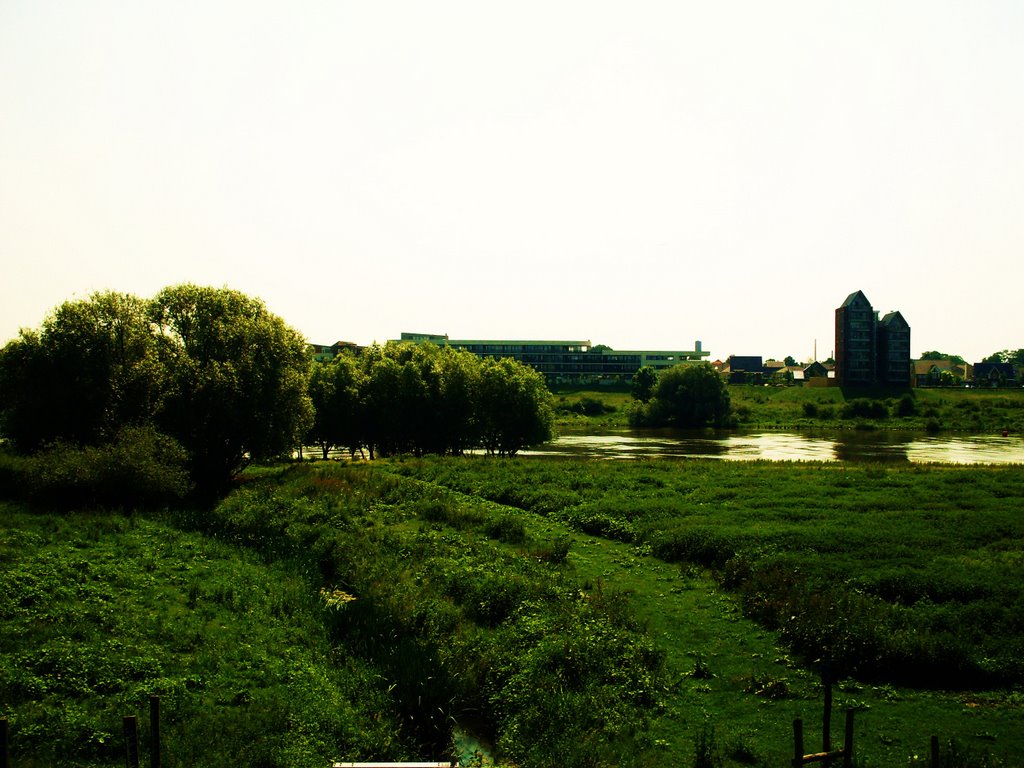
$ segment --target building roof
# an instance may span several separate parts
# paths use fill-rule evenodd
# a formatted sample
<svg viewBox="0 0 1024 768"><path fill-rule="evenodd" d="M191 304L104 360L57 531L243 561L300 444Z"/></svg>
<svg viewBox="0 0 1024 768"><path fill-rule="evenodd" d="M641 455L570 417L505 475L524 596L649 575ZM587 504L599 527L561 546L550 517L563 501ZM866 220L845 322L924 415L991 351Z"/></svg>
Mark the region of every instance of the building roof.
<svg viewBox="0 0 1024 768"><path fill-rule="evenodd" d="M905 326L909 328L909 325L899 311L892 311L883 316L879 323L881 325L887 326L897 321Z"/></svg>
<svg viewBox="0 0 1024 768"><path fill-rule="evenodd" d="M850 294L846 299L841 305L841 308L846 307L852 304L856 301L858 297L870 306L870 303L862 291L858 290Z"/></svg>

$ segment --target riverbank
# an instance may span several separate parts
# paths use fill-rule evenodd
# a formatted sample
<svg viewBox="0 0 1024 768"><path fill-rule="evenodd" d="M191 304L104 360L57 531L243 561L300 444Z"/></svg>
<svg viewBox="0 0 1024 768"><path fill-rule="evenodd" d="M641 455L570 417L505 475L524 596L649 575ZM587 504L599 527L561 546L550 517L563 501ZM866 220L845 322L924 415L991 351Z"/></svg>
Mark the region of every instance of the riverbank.
<svg viewBox="0 0 1024 768"><path fill-rule="evenodd" d="M1008 432L1024 435L1024 389L1001 389L925 388L896 391L888 390L845 391L838 387L771 387L747 385L727 385L736 426L751 429L770 429L796 431L812 429L911 430L982 434ZM566 427L586 426L595 429L628 426L631 397L627 391L573 388L556 388L554 392L556 411L556 425Z"/></svg>

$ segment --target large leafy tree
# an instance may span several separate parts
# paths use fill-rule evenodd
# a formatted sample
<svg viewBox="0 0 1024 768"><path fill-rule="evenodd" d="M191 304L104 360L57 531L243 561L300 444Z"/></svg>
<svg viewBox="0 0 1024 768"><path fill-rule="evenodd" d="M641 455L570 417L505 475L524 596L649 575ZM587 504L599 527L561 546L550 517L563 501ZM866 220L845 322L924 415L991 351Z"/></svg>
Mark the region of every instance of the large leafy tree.
<svg viewBox="0 0 1024 768"><path fill-rule="evenodd" d="M344 353L328 363L313 366L309 382L309 392L314 412L308 439L321 448L324 460L332 448L344 446L356 451L362 442L362 417L360 399L362 372L355 357Z"/></svg>
<svg viewBox="0 0 1024 768"><path fill-rule="evenodd" d="M720 426L726 424L731 412L731 404L727 388L720 375L709 363L691 365L681 364L660 373L652 401L647 413L648 421L652 424L691 428L711 425Z"/></svg>
<svg viewBox="0 0 1024 768"><path fill-rule="evenodd" d="M57 441L80 445L97 445L111 440L121 427L149 424L161 407L168 380L147 313L148 304L137 296L107 291L82 300L66 302L45 319L40 330L24 330L0 352L0 430L20 450L33 451Z"/></svg>
<svg viewBox="0 0 1024 768"><path fill-rule="evenodd" d="M226 288L217 289L186 284L162 290L151 303L151 318L160 339L162 356L169 371L171 386L159 419L165 431L178 439L188 452L194 479L199 487L212 488L222 485L250 461L274 457L298 445L307 432L313 414L308 394L309 357L304 339L256 299Z"/></svg>
<svg viewBox="0 0 1024 768"><path fill-rule="evenodd" d="M636 371L632 378L631 394L634 399L646 404L652 398L657 379L657 373L653 367L649 366L643 366Z"/></svg>
<svg viewBox="0 0 1024 768"><path fill-rule="evenodd" d="M548 441L552 436L553 414L551 402L552 397L541 374L529 367L509 358L499 360L487 359L482 361L479 386L478 415L481 444L488 453L512 457L521 449Z"/></svg>
<svg viewBox="0 0 1024 768"><path fill-rule="evenodd" d="M997 352L984 358L983 362L990 363L1010 363L1017 367L1024 367L1024 348L1013 350L1008 349Z"/></svg>

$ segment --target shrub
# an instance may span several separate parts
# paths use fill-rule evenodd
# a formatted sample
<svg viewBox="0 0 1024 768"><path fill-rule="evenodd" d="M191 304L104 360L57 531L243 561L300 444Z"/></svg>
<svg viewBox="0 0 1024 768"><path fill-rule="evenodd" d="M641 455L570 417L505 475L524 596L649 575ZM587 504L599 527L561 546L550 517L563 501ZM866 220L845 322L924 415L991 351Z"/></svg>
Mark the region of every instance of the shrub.
<svg viewBox="0 0 1024 768"><path fill-rule="evenodd" d="M857 398L847 402L842 411L842 417L845 419L864 418L881 419L888 417L888 410L883 402L866 398Z"/></svg>
<svg viewBox="0 0 1024 768"><path fill-rule="evenodd" d="M487 521L484 528L486 535L490 538L511 544L521 544L526 543L527 535L523 522L506 514Z"/></svg>
<svg viewBox="0 0 1024 768"><path fill-rule="evenodd" d="M23 465L28 495L35 500L65 506L88 504L119 506L145 506L182 498L191 488L185 464L187 458L184 450L175 440L149 427L125 427L120 430L111 442L100 446L80 446L58 443L26 460Z"/></svg>
<svg viewBox="0 0 1024 768"><path fill-rule="evenodd" d="M909 393L902 396L898 402L895 411L897 416L902 418L909 417L916 415L916 405L913 396Z"/></svg>
<svg viewBox="0 0 1024 768"><path fill-rule="evenodd" d="M668 532L661 538L652 543L653 554L660 559L670 562L687 561L713 568L722 568L736 553L736 542L731 538L707 526L695 526L695 527Z"/></svg>

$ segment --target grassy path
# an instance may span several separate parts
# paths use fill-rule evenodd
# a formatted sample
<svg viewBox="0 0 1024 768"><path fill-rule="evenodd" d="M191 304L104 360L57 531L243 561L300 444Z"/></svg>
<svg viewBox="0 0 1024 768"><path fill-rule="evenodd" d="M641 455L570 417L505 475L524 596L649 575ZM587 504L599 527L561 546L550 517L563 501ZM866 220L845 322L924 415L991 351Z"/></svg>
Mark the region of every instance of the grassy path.
<svg viewBox="0 0 1024 768"><path fill-rule="evenodd" d="M572 531L546 518L518 511L540 535L567 535L573 540L568 562L582 581L596 588L630 593L633 608L665 653L672 684L664 713L656 721L652 736L667 765L693 765L695 744L702 732L714 735L716 748L727 765L787 765L792 753L792 720L804 718L807 749L817 749L820 744L823 690L818 673L799 660L790 657L774 635L743 616L735 600L704 573L669 564L638 551L636 547ZM841 743L843 713L848 706L856 708L855 750L860 766L926 765L930 735L938 734L945 748L949 738L968 759L963 765L1019 765L1024 755L1024 698L1019 694L969 694L910 690L845 680L834 691L833 742Z"/></svg>

